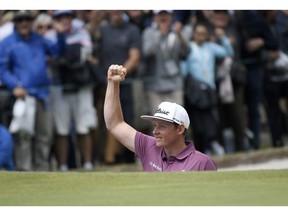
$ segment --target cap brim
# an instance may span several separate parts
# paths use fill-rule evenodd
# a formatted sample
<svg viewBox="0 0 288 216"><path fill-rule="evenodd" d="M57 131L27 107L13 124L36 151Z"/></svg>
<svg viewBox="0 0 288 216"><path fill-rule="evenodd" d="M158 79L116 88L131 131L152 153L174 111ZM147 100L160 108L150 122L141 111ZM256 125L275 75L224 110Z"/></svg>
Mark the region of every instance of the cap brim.
<svg viewBox="0 0 288 216"><path fill-rule="evenodd" d="M172 123L175 121L172 120L160 117L147 115L142 115L141 118L147 120L151 120L155 119L167 121Z"/></svg>

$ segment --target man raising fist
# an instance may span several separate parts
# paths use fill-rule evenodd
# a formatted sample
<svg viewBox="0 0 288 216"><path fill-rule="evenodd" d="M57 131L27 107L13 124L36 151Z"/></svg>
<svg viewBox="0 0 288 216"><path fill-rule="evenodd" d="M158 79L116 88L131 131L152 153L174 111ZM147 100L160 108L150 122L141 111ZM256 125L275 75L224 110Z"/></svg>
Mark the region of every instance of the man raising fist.
<svg viewBox="0 0 288 216"><path fill-rule="evenodd" d="M124 80L127 72L126 68L120 65L111 65L108 70L107 75L108 82L104 105L104 115L106 126L113 136L128 149L135 153L136 157L140 159L144 171L193 171L218 170L213 160L208 156L196 150L192 141L186 141L185 136L189 127L190 122L189 117L185 109L181 106L172 102L161 102L153 116L142 115L141 118L153 121L153 133L154 137L139 132L125 122L123 116L119 96L120 82Z"/></svg>

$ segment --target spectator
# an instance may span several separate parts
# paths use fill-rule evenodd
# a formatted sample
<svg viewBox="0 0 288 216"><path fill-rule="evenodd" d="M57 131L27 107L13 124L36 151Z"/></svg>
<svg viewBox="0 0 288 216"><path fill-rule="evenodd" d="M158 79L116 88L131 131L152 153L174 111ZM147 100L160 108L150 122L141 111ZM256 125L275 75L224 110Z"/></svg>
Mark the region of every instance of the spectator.
<svg viewBox="0 0 288 216"><path fill-rule="evenodd" d="M33 25L34 30L40 34L40 35L44 35L48 32L47 31L51 30L53 22L52 18L53 17L45 13L40 13L35 19Z"/></svg>
<svg viewBox="0 0 288 216"><path fill-rule="evenodd" d="M181 33L181 26L178 25L174 28L172 28L173 15L173 11L159 10L154 12L154 19L152 25L146 28L143 33L142 46L143 57L146 65L146 75L149 79L143 85L148 97L149 113L153 114L159 103L167 100L172 101L180 105L183 105L183 80L180 71L180 59L186 57L189 53L190 47L189 49L188 41L185 41Z"/></svg>
<svg viewBox="0 0 288 216"><path fill-rule="evenodd" d="M245 88L245 101L247 106L248 116L248 127L252 132L254 137L252 138L251 148L255 149L259 149L260 145L260 135L261 127L260 114L259 110L262 102L263 85L264 67L264 62L268 60L263 55L263 50L269 51L278 50L278 45L276 40L272 33L268 23L259 13L258 11L252 11L248 10L246 11L237 11L236 15L238 31L240 35L240 57L246 65L247 69L247 78Z"/></svg>
<svg viewBox="0 0 288 216"><path fill-rule="evenodd" d="M12 11L8 11L1 17L0 28L0 41L4 39L4 38L12 33L14 28L14 24L13 20L14 16L14 12Z"/></svg>
<svg viewBox="0 0 288 216"><path fill-rule="evenodd" d="M0 117L0 121L8 128L11 120L12 118L12 111L14 100L7 87L2 84L0 78L0 102L1 100L0 107L0 113L1 113ZM2 15L0 23L0 42L6 37L12 33L14 29L14 21L13 23L14 12L10 11L3 11L0 16Z"/></svg>
<svg viewBox="0 0 288 216"><path fill-rule="evenodd" d="M177 171L196 171L217 170L215 163L207 156L197 151L191 141L185 141L185 136L190 122L189 117L185 109L176 103L166 102L161 103L153 116L140 116L144 119L153 120L153 133L154 137L146 135L137 131L125 122L121 110L121 105L119 96L120 82L124 80L127 73L127 69L120 65L111 65L108 70L107 75L108 83L104 106L104 115L107 129L127 148L134 153L140 160L144 171L154 171L158 172Z"/></svg>
<svg viewBox="0 0 288 216"><path fill-rule="evenodd" d="M265 105L267 112L269 126L272 144L273 147L283 147L284 145L285 117L284 113L280 106L280 101L282 98L288 100L288 78L287 73L275 73L268 65L265 69L264 82ZM285 16L283 12L275 10L267 10L262 12L265 18L268 22L271 29L276 39L279 44L279 49L284 53L288 54L288 41L287 37L288 29L287 25L288 23L288 15ZM273 58L271 61L273 62Z"/></svg>
<svg viewBox="0 0 288 216"><path fill-rule="evenodd" d="M215 94L216 90L215 73L215 63L216 57L232 56L234 52L229 40L225 35L224 29L219 28L215 29L215 33L221 42L221 46L213 42L209 41L208 27L205 24L199 23L194 26L193 36L193 40L191 43L191 51L187 59L183 61L183 73L192 75L193 79L201 81L206 84L206 88L210 88ZM216 104L214 103L206 107L199 107L199 103L192 104L191 101L186 99L186 106L190 115L194 140L199 150L208 154L215 154L221 156L225 153L223 148L219 143L217 139L218 133L218 126L219 122ZM213 100L217 99L217 95L215 95L210 99ZM193 92L185 94L186 97Z"/></svg>
<svg viewBox="0 0 288 216"><path fill-rule="evenodd" d="M95 71L95 75L97 75L97 78L94 83L93 93L94 101L94 105L97 111L98 127L94 129L92 129L91 133L94 146L94 158L97 163L101 163L103 160L103 154L105 147L104 145L105 141L105 136L102 135L107 132L104 126L103 109L104 101L106 86L106 77L101 67L100 60L101 54L100 56L101 35L100 30L100 26L107 24L106 15L105 11L97 10L92 10L87 12L87 17L88 21L86 25L87 30L90 34L93 46L93 49L91 58Z"/></svg>
<svg viewBox="0 0 288 216"><path fill-rule="evenodd" d="M124 11L117 11L107 11L108 23L100 27L101 40L100 47L100 57L101 55L100 63L104 71L108 70L109 66L112 64L120 64L126 66L128 73L128 78L132 78L135 74L140 61L140 54L141 40L139 28L125 19L126 17ZM108 132L106 141L104 157L104 161L109 164L118 163L131 163L135 162L134 155L129 151L121 146L115 138ZM121 87L120 99L123 106L123 112L125 120L130 124L134 126L134 107L132 83L126 82Z"/></svg>
<svg viewBox="0 0 288 216"><path fill-rule="evenodd" d="M12 136L8 130L4 125L0 124L0 170L2 169L6 170L11 171L15 170L13 152L14 154L14 142Z"/></svg>
<svg viewBox="0 0 288 216"><path fill-rule="evenodd" d="M54 44L33 31L32 32L33 16L27 11L18 11L14 17L14 21L15 27L13 33L1 41L0 56L0 78L3 83L12 93L15 98L24 99L29 95L36 100L35 129L35 136L22 131L15 133L15 155L16 169L26 171L37 170L45 171L49 170L49 164L48 160L51 143L51 130L49 106L48 102L49 90L49 78L47 73L46 56L56 56L59 51L59 44ZM57 34L60 39L61 34Z"/></svg>
<svg viewBox="0 0 288 216"><path fill-rule="evenodd" d="M35 19L33 25L33 29L39 34L44 36L45 38L51 32L53 25L53 20L51 15L46 13L47 12L43 12L39 14L38 14ZM51 145L49 160L51 169L55 169L56 160L55 149L55 140L54 129L53 127L52 143L52 147ZM49 76L49 77L53 77L52 76L51 68L49 66L49 62L51 62L51 59L47 59L48 63L48 68L47 68ZM52 115L50 118L52 119ZM51 100L50 103L51 105Z"/></svg>
<svg viewBox="0 0 288 216"><path fill-rule="evenodd" d="M87 30L82 25L78 25L76 21L72 23L74 15L73 11L69 10L58 10L53 13L54 24L60 28L61 28L65 36L65 45L60 56L52 65L53 80L54 84L52 89L52 111L57 137L56 152L58 163L58 169L61 171L66 171L69 169L68 164L69 140L69 135L75 131L81 155L81 162L83 169L88 171L93 169L93 155L92 142L90 134L91 128L95 128L97 125L97 120L96 111L93 105L93 85L90 83L91 79L86 67L86 63L92 52L92 44L90 36ZM53 32L46 36L51 38L51 40L56 41Z"/></svg>
<svg viewBox="0 0 288 216"><path fill-rule="evenodd" d="M220 116L221 135L223 136L223 144L225 144L226 152L232 153L233 152L245 151L247 147L247 141L245 138L245 130L246 118L244 106L243 94L246 76L244 63L243 65L239 57L239 44L237 28L236 27L234 17L226 10L215 10L210 20L214 28L223 28L233 47L234 53L234 57L217 58L216 70L216 79L218 86L218 91L220 95L220 99L218 105ZM231 137L234 141L229 146L229 132L232 132ZM215 43L220 43L215 37L214 39ZM224 68L228 68L226 72ZM240 67L235 67L237 65Z"/></svg>
<svg viewBox="0 0 288 216"><path fill-rule="evenodd" d="M152 17L151 11L139 10L128 10L126 11L129 21L130 22L136 25L137 25L140 30L141 34L145 28L151 24L151 15Z"/></svg>

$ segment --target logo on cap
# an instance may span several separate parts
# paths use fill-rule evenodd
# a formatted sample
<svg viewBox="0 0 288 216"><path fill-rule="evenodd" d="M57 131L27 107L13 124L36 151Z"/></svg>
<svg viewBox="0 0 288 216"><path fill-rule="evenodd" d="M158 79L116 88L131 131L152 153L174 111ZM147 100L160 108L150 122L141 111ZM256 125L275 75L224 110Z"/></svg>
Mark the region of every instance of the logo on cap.
<svg viewBox="0 0 288 216"><path fill-rule="evenodd" d="M167 111L166 111L160 108L160 107L156 110L155 114L158 113L164 114L167 115L171 112Z"/></svg>

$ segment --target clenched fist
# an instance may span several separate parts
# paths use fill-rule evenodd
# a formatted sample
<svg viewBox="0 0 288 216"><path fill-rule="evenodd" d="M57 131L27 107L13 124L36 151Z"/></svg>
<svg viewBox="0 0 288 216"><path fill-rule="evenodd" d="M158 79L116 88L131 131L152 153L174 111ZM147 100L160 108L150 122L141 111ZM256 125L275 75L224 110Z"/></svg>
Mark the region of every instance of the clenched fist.
<svg viewBox="0 0 288 216"><path fill-rule="evenodd" d="M108 70L107 79L111 81L117 81L119 82L124 80L127 73L127 69L125 68L121 65L111 65Z"/></svg>

